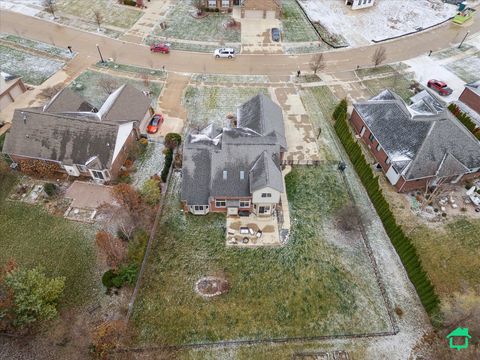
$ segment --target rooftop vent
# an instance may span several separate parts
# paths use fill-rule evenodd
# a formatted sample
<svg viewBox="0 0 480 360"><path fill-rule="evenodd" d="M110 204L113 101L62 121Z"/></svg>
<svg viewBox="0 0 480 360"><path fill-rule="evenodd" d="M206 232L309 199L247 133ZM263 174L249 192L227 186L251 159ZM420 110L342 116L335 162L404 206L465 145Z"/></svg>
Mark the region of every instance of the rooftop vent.
<svg viewBox="0 0 480 360"><path fill-rule="evenodd" d="M227 178L227 170L224 170L223 173L223 180L226 180Z"/></svg>
<svg viewBox="0 0 480 360"><path fill-rule="evenodd" d="M244 171L240 171L240 179L243 180L245 176L244 177L245 173Z"/></svg>

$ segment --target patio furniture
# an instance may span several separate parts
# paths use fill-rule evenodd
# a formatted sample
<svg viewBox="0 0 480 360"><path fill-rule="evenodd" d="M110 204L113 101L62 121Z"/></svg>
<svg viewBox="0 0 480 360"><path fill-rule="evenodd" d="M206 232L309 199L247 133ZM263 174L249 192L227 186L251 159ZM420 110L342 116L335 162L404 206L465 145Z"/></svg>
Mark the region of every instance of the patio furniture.
<svg viewBox="0 0 480 360"><path fill-rule="evenodd" d="M244 237L242 241L245 245L246 244L249 242L249 238L248 237Z"/></svg>
<svg viewBox="0 0 480 360"><path fill-rule="evenodd" d="M240 227L240 234L249 234L250 232L249 233L249 228L247 227Z"/></svg>
<svg viewBox="0 0 480 360"><path fill-rule="evenodd" d="M229 235L235 235L235 231L230 229L229 229L227 233Z"/></svg>
<svg viewBox="0 0 480 360"><path fill-rule="evenodd" d="M256 234L254 235L258 238L261 238L263 233L261 230L258 230Z"/></svg>
<svg viewBox="0 0 480 360"><path fill-rule="evenodd" d="M249 233L252 237L255 233L253 229L249 228L248 227Z"/></svg>

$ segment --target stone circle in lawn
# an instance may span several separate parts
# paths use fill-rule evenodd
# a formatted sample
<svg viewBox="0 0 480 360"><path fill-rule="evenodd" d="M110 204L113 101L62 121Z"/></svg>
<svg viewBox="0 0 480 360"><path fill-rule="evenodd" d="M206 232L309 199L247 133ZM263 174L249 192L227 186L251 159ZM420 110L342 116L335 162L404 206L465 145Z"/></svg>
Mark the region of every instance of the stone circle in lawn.
<svg viewBox="0 0 480 360"><path fill-rule="evenodd" d="M219 277L208 276L199 279L195 284L195 292L204 297L208 298L218 296L225 293L229 291L229 284L227 280Z"/></svg>

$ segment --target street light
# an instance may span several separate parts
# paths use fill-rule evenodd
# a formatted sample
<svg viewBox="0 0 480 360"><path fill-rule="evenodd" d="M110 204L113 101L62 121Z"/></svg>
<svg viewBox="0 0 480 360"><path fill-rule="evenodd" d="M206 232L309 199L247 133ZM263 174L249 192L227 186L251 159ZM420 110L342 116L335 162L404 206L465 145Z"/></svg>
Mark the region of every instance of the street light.
<svg viewBox="0 0 480 360"><path fill-rule="evenodd" d="M99 44L96 44L97 49L101 60L101 63L105 63L105 62L103 58L102 54L100 50Z"/></svg>
<svg viewBox="0 0 480 360"><path fill-rule="evenodd" d="M462 45L469 33L469 31L467 31L464 37L458 47L460 49Z"/></svg>

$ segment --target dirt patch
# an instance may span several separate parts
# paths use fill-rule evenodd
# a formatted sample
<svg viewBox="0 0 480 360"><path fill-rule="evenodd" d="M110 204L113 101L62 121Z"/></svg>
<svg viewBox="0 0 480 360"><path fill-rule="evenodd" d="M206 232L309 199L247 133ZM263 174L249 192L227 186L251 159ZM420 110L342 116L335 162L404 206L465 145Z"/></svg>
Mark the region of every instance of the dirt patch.
<svg viewBox="0 0 480 360"><path fill-rule="evenodd" d="M202 296L209 298L211 297L218 296L225 293L229 291L229 284L227 280L223 278L208 276L209 277L204 277L198 280L195 284L195 292Z"/></svg>

